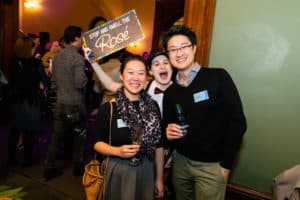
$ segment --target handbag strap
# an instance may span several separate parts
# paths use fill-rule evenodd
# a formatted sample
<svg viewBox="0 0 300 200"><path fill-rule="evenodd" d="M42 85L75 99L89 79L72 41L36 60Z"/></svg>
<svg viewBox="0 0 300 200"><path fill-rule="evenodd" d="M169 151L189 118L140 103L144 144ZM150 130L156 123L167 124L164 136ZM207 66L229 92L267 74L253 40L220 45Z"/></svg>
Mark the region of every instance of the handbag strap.
<svg viewBox="0 0 300 200"><path fill-rule="evenodd" d="M110 120L109 135L109 143L111 146L111 135L112 123L112 119L113 107L112 100L108 102L110 102Z"/></svg>
<svg viewBox="0 0 300 200"><path fill-rule="evenodd" d="M111 135L112 123L112 119L113 107L112 100L108 102L110 102L110 120L109 135L109 145L111 145ZM109 156L108 157L107 155L106 160L104 171L104 174L106 174L107 169L109 160Z"/></svg>

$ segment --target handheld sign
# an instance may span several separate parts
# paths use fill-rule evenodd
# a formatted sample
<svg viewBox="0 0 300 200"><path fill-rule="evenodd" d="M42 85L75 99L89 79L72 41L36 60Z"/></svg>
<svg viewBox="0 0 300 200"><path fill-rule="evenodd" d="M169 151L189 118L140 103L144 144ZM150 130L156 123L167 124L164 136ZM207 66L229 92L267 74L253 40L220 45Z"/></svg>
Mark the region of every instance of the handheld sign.
<svg viewBox="0 0 300 200"><path fill-rule="evenodd" d="M131 10L123 15L116 18L104 24L93 29L83 33L83 38L85 45L91 49L92 53L90 56L90 60L95 61L115 52L125 47L129 44L137 41L144 38L144 35L141 29L141 26L136 13L135 10Z"/></svg>

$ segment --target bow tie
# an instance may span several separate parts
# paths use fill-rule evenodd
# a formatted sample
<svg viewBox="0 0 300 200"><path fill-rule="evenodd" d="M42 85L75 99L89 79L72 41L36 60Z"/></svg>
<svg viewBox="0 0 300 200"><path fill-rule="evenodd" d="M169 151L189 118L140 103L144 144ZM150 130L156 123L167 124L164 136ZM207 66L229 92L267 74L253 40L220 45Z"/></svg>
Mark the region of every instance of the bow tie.
<svg viewBox="0 0 300 200"><path fill-rule="evenodd" d="M164 91L157 87L155 87L154 92L154 94L157 94L164 93Z"/></svg>

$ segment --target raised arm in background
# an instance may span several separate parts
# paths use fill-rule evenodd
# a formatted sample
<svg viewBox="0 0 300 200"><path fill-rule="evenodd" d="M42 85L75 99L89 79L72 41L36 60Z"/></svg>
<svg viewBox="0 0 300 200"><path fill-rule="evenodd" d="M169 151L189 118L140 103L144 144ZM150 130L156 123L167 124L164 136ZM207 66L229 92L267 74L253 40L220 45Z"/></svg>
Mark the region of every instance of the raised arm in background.
<svg viewBox="0 0 300 200"><path fill-rule="evenodd" d="M85 59L86 59L90 62L93 69L99 79L103 85L106 89L112 91L112 92L116 92L118 88L122 87L123 84L118 82L116 82L109 77L103 70L99 64L95 60L94 62L90 60L89 61L89 56L91 53L92 52L90 48L86 47L83 46L82 48L83 50Z"/></svg>

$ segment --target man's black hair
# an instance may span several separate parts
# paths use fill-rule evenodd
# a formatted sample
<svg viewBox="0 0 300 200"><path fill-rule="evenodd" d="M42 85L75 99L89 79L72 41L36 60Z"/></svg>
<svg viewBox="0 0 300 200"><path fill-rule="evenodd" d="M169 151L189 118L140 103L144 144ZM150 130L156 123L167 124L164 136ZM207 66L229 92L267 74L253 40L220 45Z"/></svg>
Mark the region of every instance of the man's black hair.
<svg viewBox="0 0 300 200"><path fill-rule="evenodd" d="M171 37L175 36L176 35L181 35L185 36L189 39L192 44L192 45L196 45L197 43L196 35L191 29L184 25L175 25L177 26L173 26L163 37L162 42L163 47L165 51L168 51L168 43Z"/></svg>
<svg viewBox="0 0 300 200"><path fill-rule="evenodd" d="M81 27L70 25L72 26L69 26L65 29L64 34L64 40L67 44L71 44L69 43L74 42L76 37L79 37L80 38L82 33L82 29Z"/></svg>

